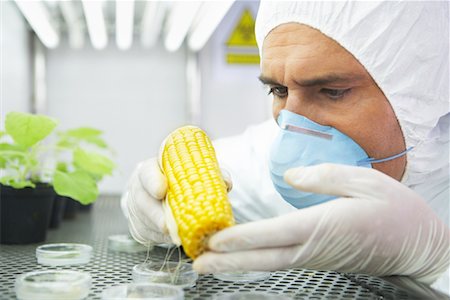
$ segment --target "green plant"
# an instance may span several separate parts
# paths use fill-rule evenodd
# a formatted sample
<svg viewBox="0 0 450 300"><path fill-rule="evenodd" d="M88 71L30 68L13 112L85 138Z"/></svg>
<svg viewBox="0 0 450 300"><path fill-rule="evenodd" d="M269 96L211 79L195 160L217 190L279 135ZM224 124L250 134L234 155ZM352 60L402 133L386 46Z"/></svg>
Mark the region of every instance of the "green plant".
<svg viewBox="0 0 450 300"><path fill-rule="evenodd" d="M108 146L101 137L102 132L96 129L85 127L59 132L52 142L49 137L54 131L58 124L56 120L46 116L17 112L11 112L5 118L5 132L0 132L0 168L2 172L0 176L0 183L19 189L26 187L35 187L36 183L45 182L52 184L57 194L70 197L84 204L92 203L98 196L97 183L106 175L111 175L116 165L105 154L99 153L98 149L108 150ZM89 148L95 146L96 152ZM49 167L49 162L54 164Z"/></svg>

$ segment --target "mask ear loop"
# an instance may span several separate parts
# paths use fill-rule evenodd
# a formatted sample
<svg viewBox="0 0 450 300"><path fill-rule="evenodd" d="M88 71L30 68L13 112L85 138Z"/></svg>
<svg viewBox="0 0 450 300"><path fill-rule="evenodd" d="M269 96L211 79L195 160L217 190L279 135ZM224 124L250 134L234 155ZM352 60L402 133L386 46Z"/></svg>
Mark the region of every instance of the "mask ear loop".
<svg viewBox="0 0 450 300"><path fill-rule="evenodd" d="M326 133L310 129L284 123L277 119L276 122L280 129L287 131L305 134L329 140L332 140L333 135ZM411 146L405 150L395 155L384 158L379 159L371 158L366 158L361 160L357 162L357 166L361 166L368 165L375 163L379 163L389 161L395 159L404 155L415 147Z"/></svg>
<svg viewBox="0 0 450 300"><path fill-rule="evenodd" d="M410 151L415 147L410 147L400 153L397 154L392 156L380 159L371 158L367 158L359 161L357 163L358 166L361 166L375 163L379 163L392 160L402 156L406 154L406 153Z"/></svg>

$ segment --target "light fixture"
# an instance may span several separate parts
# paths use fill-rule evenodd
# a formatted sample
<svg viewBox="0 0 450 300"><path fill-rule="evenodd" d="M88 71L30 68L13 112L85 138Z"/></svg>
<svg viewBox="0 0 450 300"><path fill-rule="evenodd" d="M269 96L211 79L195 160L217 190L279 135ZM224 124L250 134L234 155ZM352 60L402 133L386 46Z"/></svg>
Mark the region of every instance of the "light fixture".
<svg viewBox="0 0 450 300"><path fill-rule="evenodd" d="M227 1L221 1L209 2L205 3L203 8L201 9L205 11L198 17L200 18L194 28L192 28L188 41L189 48L194 51L198 51L201 50L215 30L222 20L233 4L235 0L229 0Z"/></svg>
<svg viewBox="0 0 450 300"><path fill-rule="evenodd" d="M167 8L167 2L147 1L142 19L141 30L141 42L143 46L149 48L154 46L158 39L162 26L164 18Z"/></svg>
<svg viewBox="0 0 450 300"><path fill-rule="evenodd" d="M84 34L82 26L82 21L78 15L77 15L74 2L70 1L60 1L58 3L60 7L63 17L67 26L68 33L69 43L72 48L78 49L83 47L84 43Z"/></svg>
<svg viewBox="0 0 450 300"><path fill-rule="evenodd" d="M134 0L116 0L116 42L119 49L125 50L131 47L133 39L134 15Z"/></svg>
<svg viewBox="0 0 450 300"><path fill-rule="evenodd" d="M82 0L82 4L85 16L89 34L93 47L97 49L101 49L105 48L108 42L108 37L104 18L102 9L103 1Z"/></svg>
<svg viewBox="0 0 450 300"><path fill-rule="evenodd" d="M49 14L46 8L42 2L32 1L16 0L16 4L30 25L33 30L39 38L44 45L49 48L55 48L59 43L59 38L58 34L50 22Z"/></svg>
<svg viewBox="0 0 450 300"><path fill-rule="evenodd" d="M176 2L172 8L169 17L167 24L167 33L165 37L164 43L167 50L173 52L177 50L181 45L202 3L199 1L188 1L184 2Z"/></svg>

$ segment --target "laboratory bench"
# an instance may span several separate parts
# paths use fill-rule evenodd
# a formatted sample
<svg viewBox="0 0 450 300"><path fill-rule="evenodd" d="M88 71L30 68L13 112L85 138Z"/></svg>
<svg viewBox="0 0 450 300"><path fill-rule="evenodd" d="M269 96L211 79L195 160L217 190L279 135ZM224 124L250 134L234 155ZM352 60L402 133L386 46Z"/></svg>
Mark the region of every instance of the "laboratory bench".
<svg viewBox="0 0 450 300"><path fill-rule="evenodd" d="M113 196L102 196L93 206L92 211L79 213L74 220L64 220L59 229L53 229L48 232L45 243L61 243L65 242L89 244L94 248L91 260L88 264L78 266L48 267L37 264L35 252L36 247L44 243L28 245L0 245L0 299L16 299L14 288L15 277L20 274L37 270L71 269L90 273L92 277L92 285L88 299L101 299L101 294L104 289L111 286L133 282L131 271L136 264L144 262L147 256L146 252L133 253L119 252L108 250L108 236L127 233L127 223L120 210L119 197ZM287 294L294 299L420 299L444 297L428 287L406 279L406 283L400 278L383 279L366 275L346 274L324 271L316 271L301 269L292 269L272 272L270 278L263 281L241 283L216 280L212 275L200 275L194 287L184 289L185 299L212 299L214 295L221 293L243 292L247 291L278 294ZM162 260L166 256L167 248L154 247L150 254L150 260ZM178 255L174 255L174 259L178 259Z"/></svg>

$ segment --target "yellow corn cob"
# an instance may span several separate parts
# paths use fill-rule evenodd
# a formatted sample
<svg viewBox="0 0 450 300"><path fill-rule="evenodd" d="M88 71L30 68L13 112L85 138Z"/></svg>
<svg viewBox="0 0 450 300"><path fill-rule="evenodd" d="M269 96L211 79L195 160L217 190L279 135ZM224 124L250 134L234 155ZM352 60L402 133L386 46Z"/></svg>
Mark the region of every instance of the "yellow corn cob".
<svg viewBox="0 0 450 300"><path fill-rule="evenodd" d="M212 144L206 133L196 126L186 126L176 130L169 135L164 143L160 163L168 182L168 189L165 206L170 208L169 217L174 219L167 221L177 227L176 234L182 245L186 254L193 259L197 257L206 250L207 241L210 235L224 228L234 225L234 220L231 207L227 195L227 188L221 173ZM174 229L169 228L173 240Z"/></svg>

